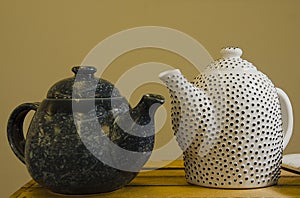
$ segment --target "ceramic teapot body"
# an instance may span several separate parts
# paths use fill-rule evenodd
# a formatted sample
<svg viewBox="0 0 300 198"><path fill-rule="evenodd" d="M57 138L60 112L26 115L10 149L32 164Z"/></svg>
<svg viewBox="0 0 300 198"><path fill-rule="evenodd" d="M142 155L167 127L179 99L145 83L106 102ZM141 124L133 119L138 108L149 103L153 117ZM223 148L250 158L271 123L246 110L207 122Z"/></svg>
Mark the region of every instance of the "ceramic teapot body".
<svg viewBox="0 0 300 198"><path fill-rule="evenodd" d="M155 110L165 101L160 95L146 94L135 108L131 108L126 99L120 96L112 86L97 82L95 89L105 90L113 97L99 98L87 98L94 90L90 93L86 93L86 88L90 86L89 78L85 73L79 81L80 89L74 90L73 97L66 93L71 90L63 91L57 87L66 86L66 81L72 85L72 89L76 89L75 77L60 82L51 88L46 99L39 103L26 103L19 106L12 112L8 124L8 136L11 147L20 160L25 163L32 178L44 187L58 193L71 194L86 194L112 191L120 188L127 184L134 178L150 156L154 143L154 124L153 119ZM25 116L31 110L36 111L31 122L25 140L23 134L22 127ZM103 95L99 90L95 93ZM82 66L82 73L86 72ZM55 95L59 98L51 98Z"/></svg>
<svg viewBox="0 0 300 198"><path fill-rule="evenodd" d="M242 51L237 48L226 48L221 51L223 57L207 66L205 70L190 83L182 76L179 70L174 70L161 73L160 77L166 84L170 90L172 102L172 118L173 128L179 145L184 152L186 178L189 183L210 187L229 188L256 188L276 184L279 178L283 147L287 145L292 132L293 121L291 104L286 94L274 86L267 76L260 72L249 62L240 58ZM286 118L282 117L281 107L288 111ZM287 123L287 125L283 126L283 118Z"/></svg>

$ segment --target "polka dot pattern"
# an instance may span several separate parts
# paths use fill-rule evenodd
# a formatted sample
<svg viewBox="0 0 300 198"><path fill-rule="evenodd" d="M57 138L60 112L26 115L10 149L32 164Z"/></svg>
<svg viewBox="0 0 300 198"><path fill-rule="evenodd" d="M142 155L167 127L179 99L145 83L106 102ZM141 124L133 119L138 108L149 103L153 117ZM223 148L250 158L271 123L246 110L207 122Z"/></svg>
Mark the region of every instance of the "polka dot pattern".
<svg viewBox="0 0 300 198"><path fill-rule="evenodd" d="M225 50L227 57L218 60L209 65L203 73L197 76L191 84L179 74L174 74L168 77L168 86L171 91L172 106L171 113L173 128L179 145L184 152L186 178L189 183L209 187L232 188L253 188L274 185L279 180L282 155L283 134L280 105L276 89L267 76L257 70L252 64ZM234 54L235 51L229 48Z"/></svg>

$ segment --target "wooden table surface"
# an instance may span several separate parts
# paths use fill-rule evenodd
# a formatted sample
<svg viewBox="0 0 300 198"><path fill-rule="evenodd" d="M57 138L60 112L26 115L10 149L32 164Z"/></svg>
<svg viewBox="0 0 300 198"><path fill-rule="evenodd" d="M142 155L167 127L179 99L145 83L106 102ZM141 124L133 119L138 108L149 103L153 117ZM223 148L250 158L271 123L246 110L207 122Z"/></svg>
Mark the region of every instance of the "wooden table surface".
<svg viewBox="0 0 300 198"><path fill-rule="evenodd" d="M10 198L41 198L45 197L50 198L75 197L89 198L126 197L126 198L135 197L173 197L171 198L180 197L300 197L300 175L283 170L281 176L277 185L264 188L241 190L218 189L201 187L188 184L185 179L182 161L175 161L166 167L156 170L142 172L128 185L120 189L113 192L89 195L62 195L53 193L41 187L34 181L30 181L13 194Z"/></svg>

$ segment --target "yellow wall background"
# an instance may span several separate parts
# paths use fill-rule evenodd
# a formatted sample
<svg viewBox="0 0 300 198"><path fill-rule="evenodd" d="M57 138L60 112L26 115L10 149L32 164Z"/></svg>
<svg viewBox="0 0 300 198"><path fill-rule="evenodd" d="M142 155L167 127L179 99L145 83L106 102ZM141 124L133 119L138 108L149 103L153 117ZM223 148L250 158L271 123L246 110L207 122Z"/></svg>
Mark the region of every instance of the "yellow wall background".
<svg viewBox="0 0 300 198"><path fill-rule="evenodd" d="M113 34L126 29L141 26L163 26L179 30L197 39L209 52L213 58L218 58L220 48L226 46L240 46L244 51L243 57L252 62L263 72L271 78L275 85L282 88L290 97L294 110L294 133L285 153L291 153L300 152L298 143L300 136L300 94L299 90L300 82L300 64L299 60L300 48L300 0L254 0L250 1L234 0L153 0L149 1L143 0L113 0L91 0L87 1L79 0L29 0L25 1L7 0L0 0L0 55L1 59L0 84L0 112L0 197L6 197L30 179L25 167L14 155L7 144L6 129L7 120L11 111L18 105L24 102L42 101L51 85L61 79L71 75L70 70L72 66L80 64L85 56L94 46L107 37ZM183 59L171 53L160 50L150 49L146 49L131 52L122 56L109 67L116 68L121 65L128 66L150 61L161 61L179 68L188 63ZM186 75L190 80L196 73L186 71ZM108 74L107 78L114 82L116 77ZM140 97L139 93L135 93L132 100L136 101L135 97ZM159 86L156 92L164 92L163 88ZM149 88L141 89L142 93Z"/></svg>

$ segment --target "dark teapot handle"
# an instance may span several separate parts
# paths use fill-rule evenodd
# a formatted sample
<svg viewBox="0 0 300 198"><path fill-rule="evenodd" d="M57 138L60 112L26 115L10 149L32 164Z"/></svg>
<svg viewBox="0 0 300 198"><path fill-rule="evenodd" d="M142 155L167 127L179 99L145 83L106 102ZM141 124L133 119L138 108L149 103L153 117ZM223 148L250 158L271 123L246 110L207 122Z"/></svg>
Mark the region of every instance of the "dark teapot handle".
<svg viewBox="0 0 300 198"><path fill-rule="evenodd" d="M11 148L17 157L25 164L25 140L23 130L23 126L24 120L29 111L33 110L37 111L38 108L40 103L24 103L15 108L13 112L11 114L8 121L7 130L8 141Z"/></svg>

